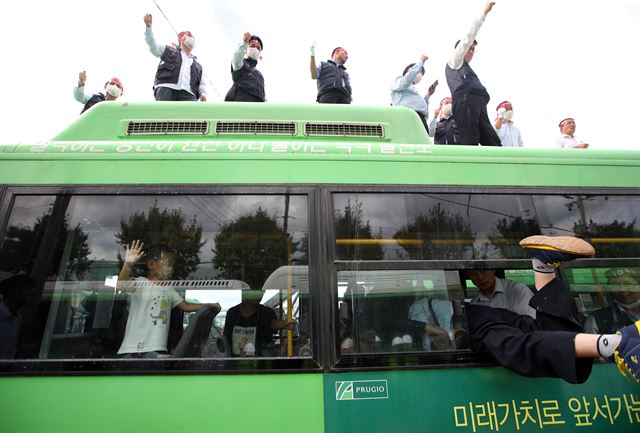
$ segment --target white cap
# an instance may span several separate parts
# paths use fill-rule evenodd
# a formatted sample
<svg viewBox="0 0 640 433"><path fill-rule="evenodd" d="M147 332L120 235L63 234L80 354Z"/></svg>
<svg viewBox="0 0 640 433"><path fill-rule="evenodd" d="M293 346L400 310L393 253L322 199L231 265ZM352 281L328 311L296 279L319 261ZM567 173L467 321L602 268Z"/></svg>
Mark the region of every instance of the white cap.
<svg viewBox="0 0 640 433"><path fill-rule="evenodd" d="M408 334L404 334L402 338L402 342L406 344L413 344L413 340L411 336Z"/></svg>
<svg viewBox="0 0 640 433"><path fill-rule="evenodd" d="M392 346L397 346L403 344L403 338L398 336L397 336L393 338L392 342Z"/></svg>

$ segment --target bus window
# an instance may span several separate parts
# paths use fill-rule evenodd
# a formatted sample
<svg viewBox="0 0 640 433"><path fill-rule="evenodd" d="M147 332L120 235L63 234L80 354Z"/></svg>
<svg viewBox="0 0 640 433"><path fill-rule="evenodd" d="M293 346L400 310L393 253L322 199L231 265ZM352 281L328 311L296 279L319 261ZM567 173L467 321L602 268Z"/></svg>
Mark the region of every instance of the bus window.
<svg viewBox="0 0 640 433"><path fill-rule="evenodd" d="M21 323L16 349L11 357L18 359L121 358L131 354L154 352L158 357L211 358L231 358L240 356L289 357L309 354L310 345L307 264L308 221L306 196L302 195L105 195L49 196L15 195L6 232L0 244L0 280L25 273L36 281L36 297L20 309ZM224 332L230 316L239 310L241 319L234 325L242 328L255 350L234 351L233 342ZM140 240L144 254L130 269L130 281L117 282L126 257L124 246ZM167 247L158 257L172 256L166 276L150 279L150 263L158 246ZM209 309L183 310L182 300L191 305L216 302L222 309L217 315ZM139 347L152 348L138 352L125 343L128 332L135 332ZM246 309L241 304L252 293L253 308ZM140 318L134 328L129 322L134 316ZM147 336L139 333L146 327L152 329Z"/></svg>
<svg viewBox="0 0 640 433"><path fill-rule="evenodd" d="M338 271L338 305L340 321L340 346L341 354L384 352L430 351L456 349L456 341L463 341L459 338L464 332L465 327L461 307L463 299L458 273L454 271L421 271L417 270L403 271L396 270L390 271L378 270L374 271Z"/></svg>
<svg viewBox="0 0 640 433"><path fill-rule="evenodd" d="M526 254L517 242L525 237L537 234L560 235L575 234L591 240L597 250L597 257L632 258L640 256L640 228L636 225L640 217L640 198L635 196L597 195L546 195L506 194L384 193L335 193L333 197L335 234L336 238L335 255L338 260L464 260L491 259L527 259Z"/></svg>
<svg viewBox="0 0 640 433"><path fill-rule="evenodd" d="M588 269L569 268L564 271L570 288L574 295L578 312L583 317L585 330L590 333L614 333L622 327L631 324L640 319L640 267L596 267Z"/></svg>

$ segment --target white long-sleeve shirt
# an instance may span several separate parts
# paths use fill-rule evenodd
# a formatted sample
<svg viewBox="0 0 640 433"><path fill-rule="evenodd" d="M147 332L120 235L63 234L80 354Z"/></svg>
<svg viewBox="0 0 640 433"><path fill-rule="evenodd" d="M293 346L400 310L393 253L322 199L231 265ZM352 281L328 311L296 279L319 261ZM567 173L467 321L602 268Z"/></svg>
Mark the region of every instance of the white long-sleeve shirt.
<svg viewBox="0 0 640 433"><path fill-rule="evenodd" d="M485 20L486 16L483 12L482 16L474 21L469 31L463 36L448 62L449 67L454 70L460 69L464 62L464 57L470 47L475 39L478 32Z"/></svg>
<svg viewBox="0 0 640 433"><path fill-rule="evenodd" d="M501 128L494 128L501 141L502 147L523 147L523 142L519 128L515 126L513 122L503 121Z"/></svg>
<svg viewBox="0 0 640 433"><path fill-rule="evenodd" d="M182 60L180 69L179 78L177 83L162 83L157 85L156 87L165 87L177 90L184 90L192 94L191 85L191 67L195 58L192 54L186 54L184 50L180 49L181 56ZM152 54L157 57L162 57L167 46L156 42L150 27L147 27L145 31L145 39ZM206 96L206 81L207 81L204 70L203 71L199 86L199 90L200 96Z"/></svg>

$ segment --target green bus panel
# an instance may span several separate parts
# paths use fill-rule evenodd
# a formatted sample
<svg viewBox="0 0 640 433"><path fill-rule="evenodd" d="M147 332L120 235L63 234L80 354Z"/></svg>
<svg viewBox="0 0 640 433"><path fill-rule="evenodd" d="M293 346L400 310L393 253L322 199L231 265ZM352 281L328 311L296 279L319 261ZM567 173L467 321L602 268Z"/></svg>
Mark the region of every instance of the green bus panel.
<svg viewBox="0 0 640 433"><path fill-rule="evenodd" d="M393 156L303 155L285 154L277 156L267 155L212 156L203 154L185 156L177 155L104 155L100 156L56 154L3 154L0 160L0 184L151 184L325 184L474 185L534 186L617 187L638 187L640 183L638 176L639 161L632 159L630 154L619 154L617 160L606 159L608 152L601 153L602 160L568 160L563 163L550 151L530 152L531 159L523 158L513 159L509 157L514 149L497 149L487 155L486 149L440 149L436 147L432 156ZM590 170L590 164L599 163L597 170Z"/></svg>
<svg viewBox="0 0 640 433"><path fill-rule="evenodd" d="M336 433L420 433L543 432L619 432L640 432L640 386L621 376L614 364L597 364L586 384L572 385L559 379L523 378L500 367L331 374L325 375L325 423L327 432Z"/></svg>
<svg viewBox="0 0 640 433"><path fill-rule="evenodd" d="M304 374L206 375L187 375L26 377L3 377L0 381L0 431L10 433L106 433L125 432L148 433L221 433L226 432L277 433L323 433L322 374Z"/></svg>

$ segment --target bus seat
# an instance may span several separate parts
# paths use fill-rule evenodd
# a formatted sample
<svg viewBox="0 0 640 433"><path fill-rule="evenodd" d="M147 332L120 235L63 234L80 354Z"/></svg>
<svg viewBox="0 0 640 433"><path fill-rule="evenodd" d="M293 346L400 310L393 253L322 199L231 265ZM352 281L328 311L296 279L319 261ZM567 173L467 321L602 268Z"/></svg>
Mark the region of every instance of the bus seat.
<svg viewBox="0 0 640 433"><path fill-rule="evenodd" d="M192 316L186 329L178 344L173 352L172 357L177 358L197 358L201 357L202 350L208 338L211 331L213 320L218 313L209 308L201 308Z"/></svg>

